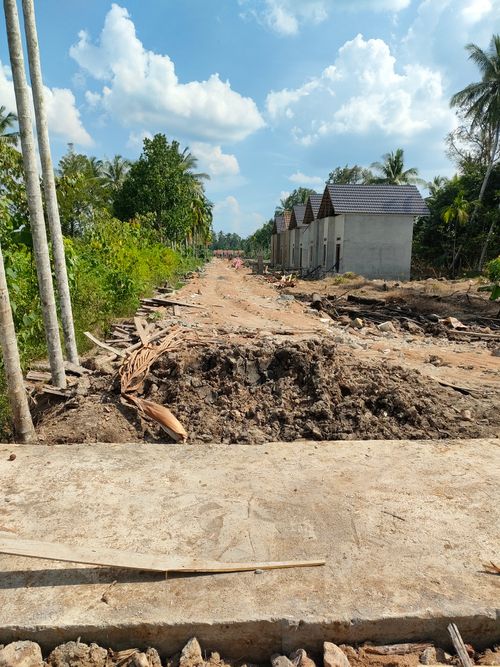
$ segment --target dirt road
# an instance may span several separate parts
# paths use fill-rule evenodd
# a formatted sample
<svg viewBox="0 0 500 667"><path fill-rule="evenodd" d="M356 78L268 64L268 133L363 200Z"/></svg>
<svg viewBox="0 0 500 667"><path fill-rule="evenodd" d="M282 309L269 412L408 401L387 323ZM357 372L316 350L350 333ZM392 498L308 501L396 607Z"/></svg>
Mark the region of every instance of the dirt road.
<svg viewBox="0 0 500 667"><path fill-rule="evenodd" d="M484 300L471 300L470 307L454 301L458 286L438 286L445 298L431 299L429 284L408 283L399 287L357 280L346 284L300 281L293 287L282 290L262 276L253 275L245 268L236 270L226 260L214 260L174 295L176 300L202 308L163 307L148 316L160 327L182 326L187 336L201 335L203 341L196 347L183 349L163 357L154 364L144 387L143 397L168 406L187 428L190 443L216 442L258 444L277 440L326 439L500 437L500 357L495 356L495 338L469 341L449 340L446 336L405 330L397 322L393 330L386 333L369 321L356 328L349 318L336 318L310 308L313 290L332 297L348 291L367 296L384 288L388 294L425 308L439 309L439 316L467 316L467 307L485 319L489 306ZM128 442L137 440L170 442L168 436L157 426L120 402L116 371L120 361L97 350L92 353L86 363L95 371L72 399L40 406L39 432L46 442ZM455 385L459 390L441 384Z"/></svg>

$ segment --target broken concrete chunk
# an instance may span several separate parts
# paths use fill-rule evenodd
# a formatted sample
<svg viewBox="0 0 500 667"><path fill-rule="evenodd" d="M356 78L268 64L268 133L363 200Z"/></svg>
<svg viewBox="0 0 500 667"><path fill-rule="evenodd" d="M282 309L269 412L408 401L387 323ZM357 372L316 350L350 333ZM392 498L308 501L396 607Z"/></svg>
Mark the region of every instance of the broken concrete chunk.
<svg viewBox="0 0 500 667"><path fill-rule="evenodd" d="M41 649L37 643L29 641L17 641L9 644L0 649L0 667L42 667L43 663Z"/></svg>
<svg viewBox="0 0 500 667"><path fill-rule="evenodd" d="M272 666L273 667L294 667L294 663L289 660L286 656L280 655L274 655L271 660Z"/></svg>
<svg viewBox="0 0 500 667"><path fill-rule="evenodd" d="M323 649L324 647L324 654L323 658L324 662L324 667L350 667L349 661L343 651L336 645L330 642L324 642Z"/></svg>
<svg viewBox="0 0 500 667"><path fill-rule="evenodd" d="M425 648L420 657L420 663L426 665L436 665L438 662L436 651L436 649L432 646Z"/></svg>
<svg viewBox="0 0 500 667"><path fill-rule="evenodd" d="M202 654L200 644L196 638L191 638L183 648L179 662L179 667L202 667L205 663Z"/></svg>
<svg viewBox="0 0 500 667"><path fill-rule="evenodd" d="M391 321L386 321L377 325L378 330L385 332L392 333L396 333L396 329L394 325Z"/></svg>
<svg viewBox="0 0 500 667"><path fill-rule="evenodd" d="M82 643L73 641L61 645L57 647L52 651L47 660L47 664L51 667L106 667L108 654L106 650L93 643L89 645Z"/></svg>
<svg viewBox="0 0 500 667"><path fill-rule="evenodd" d="M295 667L316 667L314 661L309 657L304 649L299 649L290 655L290 660Z"/></svg>

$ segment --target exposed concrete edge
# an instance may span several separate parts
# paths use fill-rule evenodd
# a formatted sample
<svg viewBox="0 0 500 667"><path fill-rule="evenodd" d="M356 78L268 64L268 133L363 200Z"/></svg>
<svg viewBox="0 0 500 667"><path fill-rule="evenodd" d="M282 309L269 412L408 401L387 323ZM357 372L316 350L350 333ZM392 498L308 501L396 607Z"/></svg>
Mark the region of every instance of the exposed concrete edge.
<svg viewBox="0 0 500 667"><path fill-rule="evenodd" d="M240 622L193 623L189 624L148 623L102 626L98 627L67 624L64 628L50 626L38 627L0 627L0 643L28 639L38 642L44 652L49 652L57 645L80 638L83 643L95 642L102 646L117 650L133 647L143 649L149 646L155 647L163 658L173 655L182 649L189 638L196 636L205 652L217 651L225 657L256 662L268 662L273 653L288 654L299 648L304 648L312 655L320 655L323 640L338 643L359 644L368 641L378 644L395 643L409 641L431 641L444 648L452 648L447 628L450 622L456 622L465 641L473 644L475 648L481 649L500 642L500 608L455 616L441 616L430 611L420 616L397 616L375 619L327 619L311 622L294 618L267 620L251 620Z"/></svg>

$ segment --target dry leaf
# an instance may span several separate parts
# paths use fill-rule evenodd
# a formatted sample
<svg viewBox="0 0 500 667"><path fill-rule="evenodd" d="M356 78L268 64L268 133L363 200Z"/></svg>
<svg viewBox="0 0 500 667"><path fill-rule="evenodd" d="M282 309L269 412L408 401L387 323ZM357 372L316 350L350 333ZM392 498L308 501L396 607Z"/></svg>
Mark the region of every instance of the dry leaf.
<svg viewBox="0 0 500 667"><path fill-rule="evenodd" d="M177 442L186 442L188 434L182 425L169 409L157 403L133 396L128 394L123 396L135 404L142 412L154 420Z"/></svg>

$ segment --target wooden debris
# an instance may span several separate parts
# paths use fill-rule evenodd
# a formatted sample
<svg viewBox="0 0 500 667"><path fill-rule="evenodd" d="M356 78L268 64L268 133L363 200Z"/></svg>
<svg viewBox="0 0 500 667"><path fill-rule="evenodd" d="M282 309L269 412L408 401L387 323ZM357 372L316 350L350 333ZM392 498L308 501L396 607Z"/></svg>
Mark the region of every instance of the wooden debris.
<svg viewBox="0 0 500 667"><path fill-rule="evenodd" d="M254 562L228 563L204 560L200 561L182 558L122 551L83 547L57 543L50 543L33 540L0 537L0 553L66 562L158 572L215 573L252 571L258 569L265 570L326 565L324 560L285 561L271 562Z"/></svg>
<svg viewBox="0 0 500 667"><path fill-rule="evenodd" d="M95 344L118 356L122 357L126 356L124 352L105 343L101 341L94 336L89 332L84 332L84 335L88 337Z"/></svg>
<svg viewBox="0 0 500 667"><path fill-rule="evenodd" d="M474 394L481 393L480 390L475 389L456 385L437 378L437 382L441 385L447 387L464 394Z"/></svg>
<svg viewBox="0 0 500 667"><path fill-rule="evenodd" d="M500 575L500 566L499 566L494 563L490 561L489 563L484 564L484 567L489 574L493 574Z"/></svg>
<svg viewBox="0 0 500 667"><path fill-rule="evenodd" d="M49 372L41 371L31 370L27 373L26 377L27 381L42 382L46 383L51 381L51 375Z"/></svg>
<svg viewBox="0 0 500 667"><path fill-rule="evenodd" d="M177 306L193 308L202 309L206 310L206 307L198 304L195 304L157 297L155 297L148 299L141 299L141 305L149 306L153 305L154 306L158 305L161 306Z"/></svg>
<svg viewBox="0 0 500 667"><path fill-rule="evenodd" d="M461 663L462 667L473 667L473 664L468 654L464 643L457 626L453 623L450 623L447 628L451 638L453 644Z"/></svg>
<svg viewBox="0 0 500 667"><path fill-rule="evenodd" d="M71 395L67 390L63 390L57 387L51 386L53 385L44 384L42 387L42 392L48 394L66 398L71 396Z"/></svg>
<svg viewBox="0 0 500 667"><path fill-rule="evenodd" d="M145 326L146 323L139 317L134 317L134 322L136 329L137 333L142 344L144 346L148 345L149 339Z"/></svg>
<svg viewBox="0 0 500 667"><path fill-rule="evenodd" d="M403 655L413 653L419 653L433 645L430 643L400 643L402 644L397 644L377 646L362 646L363 650L367 653L379 655Z"/></svg>

